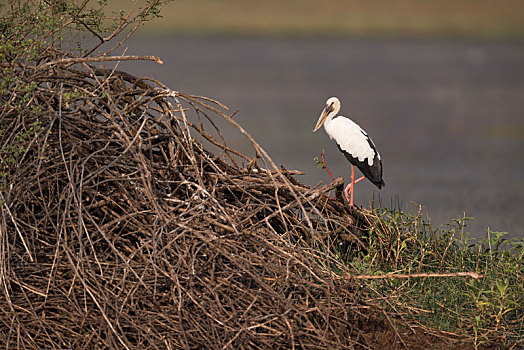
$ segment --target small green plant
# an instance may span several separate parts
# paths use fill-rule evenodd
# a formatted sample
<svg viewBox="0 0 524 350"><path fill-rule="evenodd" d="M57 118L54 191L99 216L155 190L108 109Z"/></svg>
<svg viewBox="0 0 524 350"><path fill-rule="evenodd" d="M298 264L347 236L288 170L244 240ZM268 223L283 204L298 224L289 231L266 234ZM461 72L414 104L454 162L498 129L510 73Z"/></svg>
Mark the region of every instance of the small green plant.
<svg viewBox="0 0 524 350"><path fill-rule="evenodd" d="M320 160L318 156L315 156L314 159L315 163L317 168L321 168L324 169L325 167L321 160Z"/></svg>

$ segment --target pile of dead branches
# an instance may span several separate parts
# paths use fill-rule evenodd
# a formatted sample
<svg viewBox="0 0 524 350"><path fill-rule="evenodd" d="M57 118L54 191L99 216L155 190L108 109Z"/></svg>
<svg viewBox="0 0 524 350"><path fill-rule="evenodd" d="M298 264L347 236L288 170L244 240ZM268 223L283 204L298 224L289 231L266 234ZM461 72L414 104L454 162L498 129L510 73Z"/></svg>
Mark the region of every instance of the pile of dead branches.
<svg viewBox="0 0 524 350"><path fill-rule="evenodd" d="M366 336L366 323L375 320L373 306L366 302L358 282L348 277L351 273L340 257L340 253L366 248L360 230L363 221L350 212L340 199L331 199L325 194L343 184L341 180L321 188L310 188L294 180L296 172L277 168L259 145L239 126L225 106L209 99L173 91L153 79L140 79L120 71L96 67L87 59L65 59L19 69L20 79L35 86L27 96L19 93L1 95L0 172L1 235L0 250L0 343L17 348L112 348L116 349L177 348L325 348L368 347L374 342ZM255 157L251 158L227 146L215 121L224 120L252 142Z"/></svg>

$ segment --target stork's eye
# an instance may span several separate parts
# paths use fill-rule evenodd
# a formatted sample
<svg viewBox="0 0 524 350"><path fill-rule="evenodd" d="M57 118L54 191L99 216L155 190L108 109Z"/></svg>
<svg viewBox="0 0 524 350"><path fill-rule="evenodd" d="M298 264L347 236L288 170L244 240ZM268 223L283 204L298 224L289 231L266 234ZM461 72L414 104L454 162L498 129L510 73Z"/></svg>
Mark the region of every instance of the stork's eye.
<svg viewBox="0 0 524 350"><path fill-rule="evenodd" d="M326 109L328 113L328 114L332 112L334 110L333 105L334 104L329 104L326 108L328 109Z"/></svg>

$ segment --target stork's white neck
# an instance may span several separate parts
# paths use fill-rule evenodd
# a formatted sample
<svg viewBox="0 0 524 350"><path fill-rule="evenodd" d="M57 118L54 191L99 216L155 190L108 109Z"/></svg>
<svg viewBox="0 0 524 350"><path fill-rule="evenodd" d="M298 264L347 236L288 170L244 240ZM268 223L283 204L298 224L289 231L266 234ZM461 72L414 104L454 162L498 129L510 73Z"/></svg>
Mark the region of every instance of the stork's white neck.
<svg viewBox="0 0 524 350"><path fill-rule="evenodd" d="M326 124L329 124L332 120L332 119L336 117L340 109L340 106L336 104L333 104L333 109L328 115L324 123L324 127L326 128Z"/></svg>

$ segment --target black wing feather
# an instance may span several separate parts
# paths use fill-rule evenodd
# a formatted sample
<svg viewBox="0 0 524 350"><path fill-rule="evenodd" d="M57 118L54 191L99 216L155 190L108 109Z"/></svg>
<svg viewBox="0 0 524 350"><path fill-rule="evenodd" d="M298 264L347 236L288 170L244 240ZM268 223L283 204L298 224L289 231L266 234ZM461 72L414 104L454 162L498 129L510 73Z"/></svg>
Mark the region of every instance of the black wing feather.
<svg viewBox="0 0 524 350"><path fill-rule="evenodd" d="M362 162L347 152L341 149L337 142L337 146L347 159L352 164L358 168L364 175L367 178L380 189L386 185L382 178L383 174L381 159L378 157L378 153L374 144L367 134L363 132L370 146L374 151L375 155L371 167L369 164L367 158Z"/></svg>

